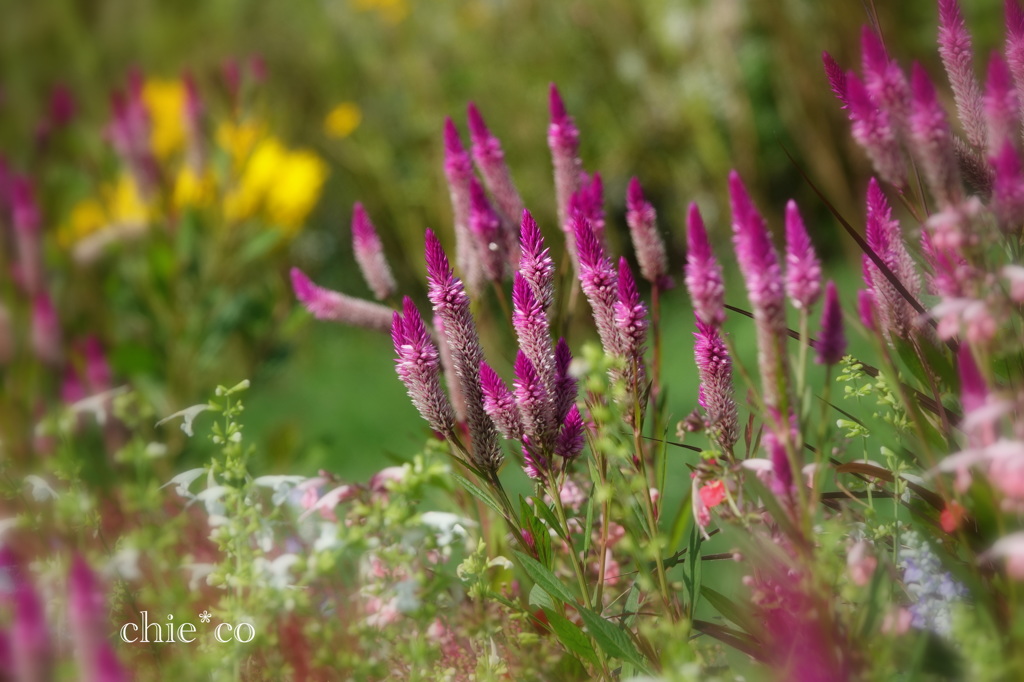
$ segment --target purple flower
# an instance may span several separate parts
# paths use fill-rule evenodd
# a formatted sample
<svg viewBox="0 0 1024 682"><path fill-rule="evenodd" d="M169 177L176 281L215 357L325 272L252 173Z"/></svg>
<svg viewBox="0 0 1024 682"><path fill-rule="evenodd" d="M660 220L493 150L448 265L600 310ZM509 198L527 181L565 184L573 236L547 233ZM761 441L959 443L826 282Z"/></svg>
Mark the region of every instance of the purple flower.
<svg viewBox="0 0 1024 682"><path fill-rule="evenodd" d="M938 100L932 84L922 67L916 63L912 67L911 85L912 89L912 104L909 119L909 129L912 150L924 175L930 191L943 209L959 204L963 198L963 191L951 132L946 114Z"/></svg>
<svg viewBox="0 0 1024 682"><path fill-rule="evenodd" d="M990 391L978 367L969 344L963 342L959 347L957 360L960 382L960 394L961 404L965 413L971 413L987 404Z"/></svg>
<svg viewBox="0 0 1024 682"><path fill-rule="evenodd" d="M665 244L657 228L656 213L653 206L645 199L641 186L637 178L633 177L630 181L627 191L627 212L626 217L641 273L644 278L653 285L663 289L670 289L675 285L668 273L668 265Z"/></svg>
<svg viewBox="0 0 1024 682"><path fill-rule="evenodd" d="M464 148L458 132L452 120L448 117L445 122L444 137L444 166L453 212L454 229L456 237L456 259L460 270L464 275L467 287L474 293L480 290L484 282L484 274L477 247L470 229L471 199L470 183L474 176L472 160Z"/></svg>
<svg viewBox="0 0 1024 682"><path fill-rule="evenodd" d="M837 364L845 354L847 344L844 332L842 313L836 288L834 282L830 280L826 286L825 301L822 313L821 324L821 333L815 344L817 355L816 359L819 364L832 365Z"/></svg>
<svg viewBox="0 0 1024 682"><path fill-rule="evenodd" d="M599 241L604 242L605 223L603 182L600 173L595 173L591 176L583 172L581 179L580 186L570 199L570 214L580 213L590 223L592 228Z"/></svg>
<svg viewBox="0 0 1024 682"><path fill-rule="evenodd" d="M991 159L994 176L991 201L991 206L1002 229L1008 231L1018 228L1024 218L1024 172L1018 151L1011 140L1007 138L1001 151Z"/></svg>
<svg viewBox="0 0 1024 682"><path fill-rule="evenodd" d="M788 426L783 420L782 416L777 410L771 409L769 417L770 423L763 440L764 446L768 451L774 476L771 487L776 496L789 497L795 492L794 482L795 478L793 468L788 456L786 446L786 438L790 447L795 447L799 440L798 425L795 413L789 412Z"/></svg>
<svg viewBox="0 0 1024 682"><path fill-rule="evenodd" d="M31 343L34 354L41 362L52 365L59 364L62 359L60 326L56 310L49 294L45 291L40 291L33 297L32 310Z"/></svg>
<svg viewBox="0 0 1024 682"><path fill-rule="evenodd" d="M987 126L987 153L990 159L1000 153L1007 142L1014 143L1018 138L1020 127L1018 98L1007 63L998 52L993 52L989 62L988 75L984 100Z"/></svg>
<svg viewBox="0 0 1024 682"><path fill-rule="evenodd" d="M475 177L470 177L470 210L469 225L483 270L484 277L491 282L499 282L504 278L508 266L508 262L505 239L499 215L495 212L487 198L482 187Z"/></svg>
<svg viewBox="0 0 1024 682"><path fill-rule="evenodd" d="M38 293L43 285L43 275L40 236L40 213L33 185L29 177L15 176L11 180L8 192L17 251L17 279L24 291L30 295Z"/></svg>
<svg viewBox="0 0 1024 682"><path fill-rule="evenodd" d="M895 129L887 111L879 107L871 98L864 85L853 71L847 73L846 79L848 111L852 126L852 135L869 156L876 171L885 181L897 186L902 185L905 172L904 161Z"/></svg>
<svg viewBox="0 0 1024 682"><path fill-rule="evenodd" d="M524 209L522 215L520 234L521 249L522 253L519 264L519 271L530 285L536 297L545 311L552 305L554 296L553 278L554 274L554 264L546 247L540 230L536 222L528 211Z"/></svg>
<svg viewBox="0 0 1024 682"><path fill-rule="evenodd" d="M97 578L85 560L78 554L72 560L68 582L69 591L68 606L68 624L78 663L80 679L95 682L100 682L105 679L99 674L101 667L107 667L107 662L99 655L102 649L109 646L106 640L107 625L105 617L107 610L104 596Z"/></svg>
<svg viewBox="0 0 1024 682"><path fill-rule="evenodd" d="M857 310L862 324L868 331L877 331L874 296L871 290L858 290Z"/></svg>
<svg viewBox="0 0 1024 682"><path fill-rule="evenodd" d="M405 297L403 301L403 316L394 311L391 332L396 356L396 371L417 410L433 430L447 437L454 432L456 420L452 406L441 386L439 351L433 343L420 314L411 298Z"/></svg>
<svg viewBox="0 0 1024 682"><path fill-rule="evenodd" d="M939 16L940 24L938 38L939 52L953 91L956 108L966 136L971 145L978 149L985 149L986 141L984 110L980 88L974 74L972 42L959 6L956 0L939 0Z"/></svg>
<svg viewBox="0 0 1024 682"><path fill-rule="evenodd" d="M551 467L550 460L543 451L537 449L531 441L528 436L524 436L522 442L522 452L524 460L524 464L523 468L528 477L535 480L543 480Z"/></svg>
<svg viewBox="0 0 1024 682"><path fill-rule="evenodd" d="M553 443L554 423L549 394L536 368L524 352L520 349L517 353L514 369L515 376L514 387L516 401L522 421L524 437L524 446L527 439L531 444L531 450L547 452Z"/></svg>
<svg viewBox="0 0 1024 682"><path fill-rule="evenodd" d="M1024 13L1016 0L1005 0L1006 45L1005 50L1007 64L1012 75L1018 96L1018 102L1024 105Z"/></svg>
<svg viewBox="0 0 1024 682"><path fill-rule="evenodd" d="M102 343L97 336L90 335L81 343L81 351L85 361L84 374L93 394L100 393L110 389L113 384L112 371L105 354Z"/></svg>
<svg viewBox="0 0 1024 682"><path fill-rule="evenodd" d="M498 430L505 438L520 440L523 435L523 428L522 423L514 395L497 374L486 362L481 362L480 369L480 378L484 401L484 409L493 421Z"/></svg>
<svg viewBox="0 0 1024 682"><path fill-rule="evenodd" d="M571 198L580 186L582 165L578 156L579 132L572 119L567 113L560 94L553 82L549 90L549 100L551 121L548 130L548 143L552 158L559 226L566 236L566 246L574 265L574 269L578 269L576 253L574 226L570 209Z"/></svg>
<svg viewBox="0 0 1024 682"><path fill-rule="evenodd" d="M354 203L352 218L352 232L354 256L366 282L378 300L387 299L395 293L396 285L393 275L384 253L380 237L361 203Z"/></svg>
<svg viewBox="0 0 1024 682"><path fill-rule="evenodd" d="M641 299L632 273L625 258L620 256L618 272L618 301L614 303L615 317L615 324L617 328L621 354L626 358L628 370L628 383L631 389L641 388L644 381L644 347L648 325L647 316L647 308Z"/></svg>
<svg viewBox="0 0 1024 682"><path fill-rule="evenodd" d="M355 326L363 327L385 333L391 328L392 310L386 306L356 298L315 285L298 267L292 267L291 272L291 279L294 292L297 298L317 319L334 321Z"/></svg>
<svg viewBox="0 0 1024 682"><path fill-rule="evenodd" d="M575 459L582 452L585 442L585 426L581 415L576 405L572 405L563 422L556 441L554 450L557 455L567 460Z"/></svg>
<svg viewBox="0 0 1024 682"><path fill-rule="evenodd" d="M862 50L864 81L865 88L871 100L885 110L897 135L906 127L909 98L909 88L904 74L895 61L889 59L881 40L871 27L865 26L862 30Z"/></svg>
<svg viewBox="0 0 1024 682"><path fill-rule="evenodd" d="M574 227L575 241L579 249L579 277L582 289L591 307L597 330L605 353L612 355L620 355L621 346L615 320L615 304L618 299L617 274L610 261L605 255L604 248L594 233L588 221L578 214L574 219Z"/></svg>
<svg viewBox="0 0 1024 682"><path fill-rule="evenodd" d="M866 239L868 245L911 294L916 296L920 288L920 282L915 265L903 241L899 223L892 218L890 205L877 182L873 177L869 182L867 194L867 216ZM887 338L892 334L905 339L911 333L916 315L910 304L898 291L868 256L863 255L864 279L873 296L873 302L878 306L877 317Z"/></svg>
<svg viewBox="0 0 1024 682"><path fill-rule="evenodd" d="M786 291L794 307L798 309L807 310L819 299L821 291L821 267L795 202L791 200L786 205Z"/></svg>
<svg viewBox="0 0 1024 682"><path fill-rule="evenodd" d="M730 453L738 437L738 420L733 387L731 358L716 326L703 322L698 316L696 323L698 331L694 333L695 341L694 354L700 378L698 401L706 413L705 426L710 436L724 452Z"/></svg>
<svg viewBox="0 0 1024 682"><path fill-rule="evenodd" d="M841 109L848 109L849 106L846 79L846 75L843 69L827 51L823 51L822 56L825 71L830 87L837 98L842 104Z"/></svg>
<svg viewBox="0 0 1024 682"><path fill-rule="evenodd" d="M441 365L450 399L455 412L456 420L460 422L466 422L466 403L459 379L456 373L450 347L448 345L443 322L439 316L434 313L432 321L439 352Z"/></svg>
<svg viewBox="0 0 1024 682"><path fill-rule="evenodd" d="M447 257L436 235L428 228L425 238L425 251L429 285L428 296L434 306L434 311L443 322L445 337L451 352L452 362L465 399L467 423L472 441L472 463L485 472L495 473L502 462L502 454L494 425L484 410L482 392L479 379L479 365L484 360L475 323L470 310L470 302L461 281L454 276Z"/></svg>
<svg viewBox="0 0 1024 682"><path fill-rule="evenodd" d="M555 419L556 423L564 421L571 407L575 405L577 394L577 381L569 372L572 356L569 348L564 338L559 338L555 348L555 372L554 403Z"/></svg>
<svg viewBox="0 0 1024 682"><path fill-rule="evenodd" d="M107 134L114 149L128 167L141 193L145 196L149 196L155 187L160 172L150 146L150 117L142 97L143 82L142 75L136 69L129 74L128 85L125 92L115 91L111 96L112 119L107 128Z"/></svg>
<svg viewBox="0 0 1024 682"><path fill-rule="evenodd" d="M513 288L513 308L512 323L517 336L519 346L533 364L540 376L548 392L554 391L555 371L555 360L550 337L548 317L529 284L522 274L517 272L514 277Z"/></svg>
<svg viewBox="0 0 1024 682"><path fill-rule="evenodd" d="M685 271L685 282L697 317L705 323L720 327L725 320L724 301L724 283L722 269L713 254L698 207L695 203L691 203L688 210L687 251Z"/></svg>
<svg viewBox="0 0 1024 682"><path fill-rule="evenodd" d="M15 563L10 570L15 571L12 603L13 621L10 633L11 655L15 680L42 680L51 679L51 662L53 653L51 649L50 637L45 618L45 608L33 586L24 576L20 566Z"/></svg>
<svg viewBox="0 0 1024 682"><path fill-rule="evenodd" d="M512 269L518 267L519 252L515 223L524 210L523 203L506 164L500 142L489 130L475 104L470 103L467 108L468 120L472 145L472 155L502 217L505 251L509 256Z"/></svg>

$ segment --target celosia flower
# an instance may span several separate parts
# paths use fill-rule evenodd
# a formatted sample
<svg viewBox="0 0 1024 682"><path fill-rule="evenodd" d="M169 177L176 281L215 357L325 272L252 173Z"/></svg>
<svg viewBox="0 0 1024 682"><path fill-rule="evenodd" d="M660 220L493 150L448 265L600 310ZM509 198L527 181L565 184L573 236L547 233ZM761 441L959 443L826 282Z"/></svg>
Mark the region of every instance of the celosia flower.
<svg viewBox="0 0 1024 682"><path fill-rule="evenodd" d="M475 105L471 102L467 108L468 120L472 145L472 155L502 217L505 253L509 255L509 262L513 270L518 267L519 254L517 234L515 228L524 208L522 200L514 183L504 157L500 142L489 130Z"/></svg>
<svg viewBox="0 0 1024 682"><path fill-rule="evenodd" d="M787 447L796 447L799 437L797 420L795 413L790 412L788 426L783 420L781 415L776 410L769 408L771 414L769 428L764 436L763 443L768 452L772 466L773 477L771 488L776 495L787 497L792 495L795 490L793 467L788 456Z"/></svg>
<svg viewBox="0 0 1024 682"><path fill-rule="evenodd" d="M706 413L705 426L710 436L725 453L730 453L739 436L737 410L734 398L731 359L717 327L705 323L698 318L696 322L698 331L694 333L695 341L694 354L700 378L698 401Z"/></svg>
<svg viewBox="0 0 1024 682"><path fill-rule="evenodd" d="M913 296L918 295L920 284L916 267L904 244L899 223L892 218L891 207L877 182L873 177L869 182L867 194L867 213L866 240L869 247ZM877 307L877 316L887 337L891 334L907 339L913 327L915 313L912 307L868 256L863 255L864 278Z"/></svg>
<svg viewBox="0 0 1024 682"><path fill-rule="evenodd" d="M186 159L187 167L193 176L201 176L206 162L206 137L204 133L204 123L205 107L195 82L191 75L186 73L182 78L182 83L184 90L184 103L182 115L187 142Z"/></svg>
<svg viewBox="0 0 1024 682"><path fill-rule="evenodd" d="M395 293L396 285L393 275L384 253L380 237L361 203L356 202L353 208L352 223L353 253L365 280L377 299L382 300L387 299Z"/></svg>
<svg viewBox="0 0 1024 682"><path fill-rule="evenodd" d="M81 343L80 350L85 362L84 372L90 391L94 394L109 390L112 386L112 371L105 354L102 343L97 336L90 335Z"/></svg>
<svg viewBox="0 0 1024 682"><path fill-rule="evenodd" d="M527 439L532 444L530 449L536 453L540 451L547 452L553 443L555 425L551 408L550 396L535 366L523 351L518 350L514 367L515 378L514 387L516 401L522 420L524 436L524 446Z"/></svg>
<svg viewBox="0 0 1024 682"><path fill-rule="evenodd" d="M14 176L10 182L7 197L10 203L17 253L17 280L20 285L30 296L40 291L43 283L40 234L40 213L32 182L28 177Z"/></svg>
<svg viewBox="0 0 1024 682"><path fill-rule="evenodd" d="M845 353L847 345L843 327L843 320L837 292L834 282L830 280L826 286L826 293L821 322L821 333L816 342L815 347L817 354L816 360L819 364L834 365L841 361Z"/></svg>
<svg viewBox="0 0 1024 682"><path fill-rule="evenodd" d="M116 91L111 95L112 119L107 128L107 134L115 150L128 167L136 184L144 196L150 195L158 178L158 167L150 147L151 124L150 115L143 100L144 83L140 73L133 70L129 75L127 88L124 93Z"/></svg>
<svg viewBox="0 0 1024 682"><path fill-rule="evenodd" d="M1024 13L1016 0L1005 0L1005 9L1006 40L1005 49L1007 64L1012 75L1017 92L1019 104L1024 105Z"/></svg>
<svg viewBox="0 0 1024 682"><path fill-rule="evenodd" d="M665 244L657 228L656 213L653 206L645 199L641 186L637 178L633 177L630 181L627 191L627 210L626 219L642 276L653 285L663 289L670 289L675 285L668 273L668 265Z"/></svg>
<svg viewBox="0 0 1024 682"><path fill-rule="evenodd" d="M570 214L580 214L589 221L594 232L599 241L604 242L605 220L603 183L600 173L595 173L591 176L585 173L582 174L579 188L572 196L570 200Z"/></svg>
<svg viewBox="0 0 1024 682"><path fill-rule="evenodd" d="M831 89L837 98L842 103L841 109L845 109L849 108L846 79L846 75L843 69L827 51L823 51L822 58L826 75Z"/></svg>
<svg viewBox="0 0 1024 682"><path fill-rule="evenodd" d="M821 290L821 266L807 232L795 201L790 200L786 207L786 291L794 307L803 310L808 310L819 298Z"/></svg>
<svg viewBox="0 0 1024 682"><path fill-rule="evenodd" d="M629 382L631 388L641 388L644 381L644 347L648 325L647 316L647 308L641 299L632 273L625 258L620 256L618 272L618 300L614 303L615 319L620 345L620 351L627 361L630 373Z"/></svg>
<svg viewBox="0 0 1024 682"><path fill-rule="evenodd" d="M984 102L987 126L986 149L990 159L1000 153L1007 142L1015 142L1018 138L1020 124L1019 119L1019 105L1017 96L1007 64L998 52L993 52L989 62Z"/></svg>
<svg viewBox="0 0 1024 682"><path fill-rule="evenodd" d="M871 290L858 290L857 309L862 324L868 331L876 331L875 305L874 296Z"/></svg>
<svg viewBox="0 0 1024 682"><path fill-rule="evenodd" d="M519 264L519 271L530 285L537 299L544 310L548 310L553 302L554 294L553 278L554 274L554 264L546 247L538 225L530 213L523 209L520 231L521 256Z"/></svg>
<svg viewBox="0 0 1024 682"><path fill-rule="evenodd" d="M916 63L912 67L911 85L912 93L911 112L908 120L911 148L933 196L943 209L960 204L964 195L950 128L945 112L937 99L934 87L922 67Z"/></svg>
<svg viewBox="0 0 1024 682"><path fill-rule="evenodd" d="M555 360L550 337L548 317L527 280L518 272L514 275L513 290L513 309L512 322L520 347L536 369L549 394L554 390L555 372Z"/></svg>
<svg viewBox="0 0 1024 682"><path fill-rule="evenodd" d="M876 171L885 181L897 186L902 185L905 174L905 164L894 127L887 111L878 107L856 74L851 71L847 73L845 80L849 115L852 126L852 135L869 156Z"/></svg>
<svg viewBox="0 0 1024 682"><path fill-rule="evenodd" d="M34 354L41 361L48 364L57 364L62 360L60 328L57 313L49 294L45 291L40 291L33 297L32 308L32 320L31 343Z"/></svg>
<svg viewBox="0 0 1024 682"><path fill-rule="evenodd" d="M483 268L470 227L471 202L470 181L474 177L471 157L464 148L458 131L449 117L445 122L444 137L444 169L449 190L453 213L454 230L456 238L456 261L469 290L475 294L483 284L484 280Z"/></svg>
<svg viewBox="0 0 1024 682"><path fill-rule="evenodd" d="M1024 532L1019 531L1005 536L996 541L991 548L978 558L987 559L1003 559L1007 575L1011 578L1018 581L1024 580Z"/></svg>
<svg viewBox="0 0 1024 682"><path fill-rule="evenodd" d="M712 252L701 215L696 204L691 202L688 212L687 225L687 251L685 271L685 282L697 317L705 323L716 326L721 326L725 319L724 302L724 283L722 269Z"/></svg>
<svg viewBox="0 0 1024 682"><path fill-rule="evenodd" d="M1024 171L1018 151L1011 139L1007 139L1003 144L1002 150L990 160L993 172L991 206L1001 229L1007 233L1017 230L1024 221Z"/></svg>
<svg viewBox="0 0 1024 682"><path fill-rule="evenodd" d="M495 426L483 409L483 398L479 378L479 367L484 358L474 320L470 311L470 302L461 281L454 276L447 257L437 237L431 230L426 230L425 247L429 287L428 295L434 307L434 311L443 322L445 336L451 352L453 366L465 399L467 424L472 442L472 463L486 473L495 473L503 460Z"/></svg>
<svg viewBox="0 0 1024 682"><path fill-rule="evenodd" d="M560 227L565 234L567 250L576 268L578 263L576 258L575 229L570 208L571 197L579 189L582 171L582 165L578 156L579 132L572 119L567 113L560 94L553 82L549 88L550 124L548 130L548 143L552 157L556 195L557 213Z"/></svg>
<svg viewBox="0 0 1024 682"><path fill-rule="evenodd" d="M501 282L509 265L506 248L505 237L502 231L501 220L490 204L482 187L475 177L470 177L470 209L469 224L483 272L484 277L491 282Z"/></svg>
<svg viewBox="0 0 1024 682"><path fill-rule="evenodd" d="M619 356L621 347L618 330L615 323L615 304L618 299L617 273L605 253L604 248L594 233L588 221L578 214L573 218L575 241L578 248L579 268L579 276L582 290L591 306L597 330L605 353Z"/></svg>
<svg viewBox="0 0 1024 682"><path fill-rule="evenodd" d="M13 573L14 587L11 602L13 609L13 619L10 632L11 655L13 666L14 679L23 680L43 680L52 679L52 654L50 636L46 623L44 606L33 586L27 579L24 569L16 563L9 567L3 565Z"/></svg>
<svg viewBox="0 0 1024 682"><path fill-rule="evenodd" d="M414 303L408 296L403 299L404 316L394 311L391 332L396 356L396 370L414 405L433 430L445 436L452 435L455 425L455 413L441 386L439 354Z"/></svg>
<svg viewBox="0 0 1024 682"><path fill-rule="evenodd" d="M951 85L958 114L968 141L976 148L984 150L986 141L985 122L981 91L974 73L971 39L959 6L956 0L939 0L939 16L940 24L938 37L939 53Z"/></svg>
<svg viewBox="0 0 1024 682"><path fill-rule="evenodd" d="M551 469L551 462L544 452L534 447L528 436L524 436L522 443L522 452L524 460L524 464L523 468L528 477L535 480L543 480L548 471Z"/></svg>
<svg viewBox="0 0 1024 682"><path fill-rule="evenodd" d="M905 129L909 98L909 89L905 76L895 60L890 60L882 41L872 28L865 26L862 30L862 54L864 81L865 88L871 100L885 110L897 135Z"/></svg>
<svg viewBox="0 0 1024 682"><path fill-rule="evenodd" d="M514 395L497 374L486 362L481 362L480 369L480 378L483 396L484 409L493 421L499 432L507 439L521 439L523 434L522 423Z"/></svg>
<svg viewBox="0 0 1024 682"><path fill-rule="evenodd" d="M118 682L129 679L116 657L106 638L107 625L105 616L107 611L105 599L95 575L92 570L80 555L76 555L72 561L69 575L68 622L78 664L79 679L85 682Z"/></svg>
<svg viewBox="0 0 1024 682"><path fill-rule="evenodd" d="M571 407L575 405L577 394L577 380L569 373L572 356L569 348L564 338L559 338L555 348L555 376L553 405L555 413L555 423L562 423L566 418Z"/></svg>
<svg viewBox="0 0 1024 682"><path fill-rule="evenodd" d="M390 330L393 311L386 306L356 298L315 285L298 267L293 267L291 271L292 286L297 299L318 319L334 321L384 332Z"/></svg>
<svg viewBox="0 0 1024 682"><path fill-rule="evenodd" d="M448 344L443 320L435 313L432 321L439 352L441 364L448 391L458 422L466 422L466 406L465 397L462 392L461 383L457 375L452 357L451 350Z"/></svg>
<svg viewBox="0 0 1024 682"><path fill-rule="evenodd" d="M563 422L555 443L554 450L555 454L569 460L575 459L582 451L585 443L584 432L585 428L583 420L577 406L573 404L569 410Z"/></svg>

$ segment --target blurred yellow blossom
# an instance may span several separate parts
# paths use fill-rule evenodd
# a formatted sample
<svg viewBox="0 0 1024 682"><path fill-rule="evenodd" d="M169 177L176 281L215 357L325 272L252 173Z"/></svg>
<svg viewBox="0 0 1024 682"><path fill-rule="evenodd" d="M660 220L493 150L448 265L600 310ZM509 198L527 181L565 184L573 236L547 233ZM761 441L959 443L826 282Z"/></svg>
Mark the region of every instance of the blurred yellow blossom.
<svg viewBox="0 0 1024 682"><path fill-rule="evenodd" d="M265 125L259 120L247 120L239 123L224 121L218 125L215 135L217 144L228 153L237 167L245 163L257 142L265 135Z"/></svg>
<svg viewBox="0 0 1024 682"><path fill-rule="evenodd" d="M62 226L58 233L58 243L63 248L68 248L78 241L106 227L108 221L102 204L94 198L87 198L77 203L72 209L66 224Z"/></svg>
<svg viewBox="0 0 1024 682"><path fill-rule="evenodd" d="M348 136L359 126L362 116L359 106L353 102L342 102L333 108L326 117L324 123L324 128L327 135L336 138L343 138Z"/></svg>
<svg viewBox="0 0 1024 682"><path fill-rule="evenodd" d="M200 175L186 165L181 169L176 178L173 190L172 201L175 208L179 210L187 208L197 208L212 205L215 199L217 190L216 182L211 172L207 170Z"/></svg>
<svg viewBox="0 0 1024 682"><path fill-rule="evenodd" d="M379 14L382 18L391 23L397 23L404 19L408 13L408 4L407 0L354 0L354 4L357 9L361 11L373 11Z"/></svg>
<svg viewBox="0 0 1024 682"><path fill-rule="evenodd" d="M58 243L62 248L73 249L76 258L89 262L100 255L107 244L139 234L147 228L154 215L154 209L144 201L133 179L126 174L119 177L114 184L101 186L98 197L85 198L73 206L67 221L58 231Z"/></svg>
<svg viewBox="0 0 1024 682"><path fill-rule="evenodd" d="M163 160L183 148L186 138L184 116L186 92L183 82L178 80L147 79L143 87L142 97L151 118L151 144L155 155Z"/></svg>

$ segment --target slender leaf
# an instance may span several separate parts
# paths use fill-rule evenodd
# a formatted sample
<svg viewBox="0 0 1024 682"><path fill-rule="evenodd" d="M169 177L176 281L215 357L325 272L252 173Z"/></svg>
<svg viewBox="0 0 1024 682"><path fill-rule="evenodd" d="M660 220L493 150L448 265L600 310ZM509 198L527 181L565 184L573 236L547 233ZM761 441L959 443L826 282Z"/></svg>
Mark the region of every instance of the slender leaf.
<svg viewBox="0 0 1024 682"><path fill-rule="evenodd" d="M632 663L635 667L645 672L649 672L650 668L649 664L640 653L626 632L589 609L580 609L579 613L590 634L601 648L609 655L615 658Z"/></svg>
<svg viewBox="0 0 1024 682"><path fill-rule="evenodd" d="M738 605L729 598L705 585L701 587L701 595L723 616L745 630L753 638L755 633L759 628L756 621Z"/></svg>
<svg viewBox="0 0 1024 682"><path fill-rule="evenodd" d="M538 606L546 610L555 608L555 603L550 596L539 584L535 584L531 590L528 599L528 603L533 606Z"/></svg>
<svg viewBox="0 0 1024 682"><path fill-rule="evenodd" d="M462 487L479 500L496 512L503 518L505 518L505 513L501 508L497 501L488 493L472 482L457 473L452 472L452 476Z"/></svg>
<svg viewBox="0 0 1024 682"><path fill-rule="evenodd" d="M535 559L518 551L513 550L514 556L532 580L550 595L568 604L576 606L577 600L570 589L563 583L546 567Z"/></svg>
<svg viewBox="0 0 1024 682"><path fill-rule="evenodd" d="M544 611L552 630L566 649L575 654L583 661L599 668L599 660L592 643L585 633L577 626L553 609L545 608Z"/></svg>

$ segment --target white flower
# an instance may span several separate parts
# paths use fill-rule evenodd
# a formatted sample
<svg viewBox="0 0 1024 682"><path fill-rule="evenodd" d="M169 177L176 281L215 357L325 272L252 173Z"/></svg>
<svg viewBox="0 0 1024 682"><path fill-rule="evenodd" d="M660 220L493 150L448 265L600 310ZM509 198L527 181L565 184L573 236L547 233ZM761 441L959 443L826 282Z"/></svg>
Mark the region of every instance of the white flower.
<svg viewBox="0 0 1024 682"><path fill-rule="evenodd" d="M313 548L314 552L323 552L339 548L343 546L343 542L338 539L338 525L335 523L323 523L320 528L320 535L314 543Z"/></svg>
<svg viewBox="0 0 1024 682"><path fill-rule="evenodd" d="M190 572L189 587L190 591L196 591L199 586L199 581L206 578L216 570L216 565L212 563L190 563L183 566Z"/></svg>
<svg viewBox="0 0 1024 682"><path fill-rule="evenodd" d="M103 574L109 578L119 578L130 581L138 580L141 576L138 564L140 553L138 549L131 547L124 547L117 551L104 568Z"/></svg>
<svg viewBox="0 0 1024 682"><path fill-rule="evenodd" d="M198 415L203 412L212 409L212 406L208 404L200 404L191 406L167 416L156 423L157 427L177 417L182 417L183 421L180 428L190 437L194 436L192 426L193 422Z"/></svg>
<svg viewBox="0 0 1024 682"><path fill-rule="evenodd" d="M164 484L161 488L171 485L176 485L175 491L179 496L190 499L195 499L195 496L189 492L189 488L194 481L207 471L205 468L195 468L181 473L173 477L168 483Z"/></svg>
<svg viewBox="0 0 1024 682"><path fill-rule="evenodd" d="M280 505L287 500L288 495L292 488L306 480L306 477L295 475L269 475L255 478L253 484L271 488L275 491L272 497L272 503L275 507Z"/></svg>
<svg viewBox="0 0 1024 682"><path fill-rule="evenodd" d="M211 518L210 525L220 525L213 522L212 517L221 517L226 515L226 509L219 499L230 490L228 486L219 485L207 488L196 495L195 499L201 502L205 505L208 514Z"/></svg>
<svg viewBox="0 0 1024 682"><path fill-rule="evenodd" d="M256 570L271 588L281 590L293 586L291 568L301 559L295 554L288 553L280 555L270 562L261 556L256 559L254 565Z"/></svg>
<svg viewBox="0 0 1024 682"><path fill-rule="evenodd" d="M24 478L24 482L28 484L32 487L31 495L35 501L43 502L49 499L57 499L58 495L48 483L42 477L35 475L29 475Z"/></svg>
<svg viewBox="0 0 1024 682"><path fill-rule="evenodd" d="M451 513L434 511L428 511L420 515L420 522L433 529L439 545L443 547L451 545L456 536L465 538L468 534L464 526L472 526L477 525L471 520Z"/></svg>

